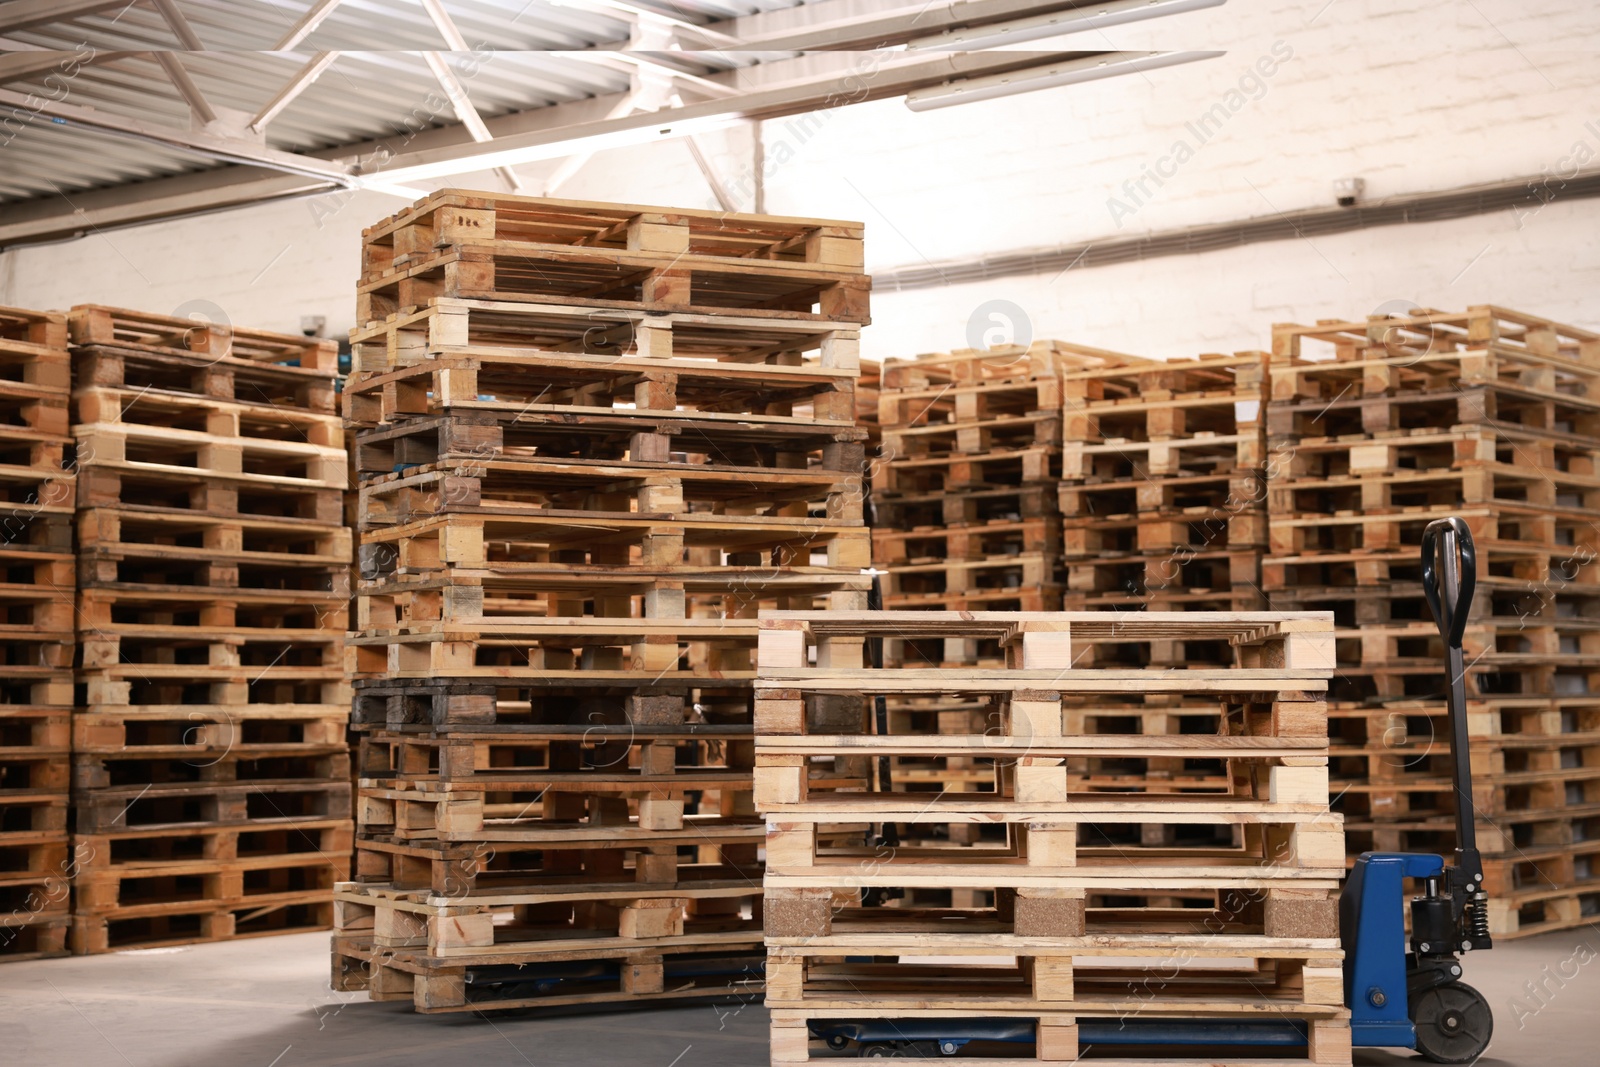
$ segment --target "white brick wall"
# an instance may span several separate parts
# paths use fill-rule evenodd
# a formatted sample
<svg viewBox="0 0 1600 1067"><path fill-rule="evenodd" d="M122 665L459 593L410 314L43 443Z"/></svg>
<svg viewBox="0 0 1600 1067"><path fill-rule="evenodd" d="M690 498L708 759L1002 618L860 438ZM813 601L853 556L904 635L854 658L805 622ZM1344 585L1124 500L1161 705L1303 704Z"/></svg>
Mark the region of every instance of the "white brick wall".
<svg viewBox="0 0 1600 1067"><path fill-rule="evenodd" d="M767 123L767 211L865 220L870 267L879 268L1235 220L1331 204L1334 178L1361 176L1372 199L1531 176L1570 165L1580 142L1600 164L1600 6L1581 0L1526 5L1513 0L1233 0L1222 8L1047 42L1060 48L1219 48L1228 56L1193 65L919 115L890 100L823 114L804 135L791 119ZM1593 239L1600 201L1556 201L1521 220L1513 213L1259 245L1223 252L926 291L876 294L866 350L878 356L962 345L970 312L987 298L1008 298L1025 309L1036 336L1058 336L1155 355L1264 345L1272 320L1360 315L1393 298L1448 308L1489 300L1600 327L1600 308L1590 298L1600 264ZM301 201L128 230L0 255L0 301L41 307L91 300L165 311L195 299L213 301L238 323L294 330L302 314L325 314L334 333L350 327L359 229L399 206L393 198L363 193L330 217ZM704 206L714 203L682 144L668 143L599 155L560 190L562 196ZM750 167L747 130L705 137L702 145L731 185ZM1201 145L1187 126L1238 89L1244 90L1218 131ZM1134 199L1126 186L1160 163L1173 175ZM1194 152L1175 171L1165 162L1181 138ZM1113 195L1135 210L1118 225L1107 206ZM1249 72L1277 46L1269 77ZM550 166L523 169L535 182Z"/></svg>

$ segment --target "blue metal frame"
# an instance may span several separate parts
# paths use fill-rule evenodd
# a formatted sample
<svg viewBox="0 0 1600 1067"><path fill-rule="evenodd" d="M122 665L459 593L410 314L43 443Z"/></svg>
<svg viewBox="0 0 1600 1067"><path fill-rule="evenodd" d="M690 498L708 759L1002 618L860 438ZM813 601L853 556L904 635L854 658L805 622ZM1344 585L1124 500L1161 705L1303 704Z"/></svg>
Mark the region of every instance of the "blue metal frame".
<svg viewBox="0 0 1600 1067"><path fill-rule="evenodd" d="M1366 852L1357 859L1342 890L1340 911L1341 939L1345 951L1344 968L1345 1003L1351 1009L1352 1041L1354 1046L1415 1048L1415 1030L1409 1016L1406 961L1405 878L1439 877L1445 866L1439 855Z"/></svg>

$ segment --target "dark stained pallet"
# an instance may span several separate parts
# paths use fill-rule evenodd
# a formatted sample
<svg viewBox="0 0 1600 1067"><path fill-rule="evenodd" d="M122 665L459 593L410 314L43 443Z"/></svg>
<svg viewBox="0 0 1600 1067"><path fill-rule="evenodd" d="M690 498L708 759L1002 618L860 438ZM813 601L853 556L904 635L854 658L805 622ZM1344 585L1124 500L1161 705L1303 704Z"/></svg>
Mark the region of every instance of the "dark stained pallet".
<svg viewBox="0 0 1600 1067"><path fill-rule="evenodd" d="M514 724L530 724L538 728L561 726L580 736L586 731L600 734L611 728L682 728L703 714L713 726L749 721L750 697L747 686L708 679L702 692L634 677L589 685L540 680L525 674L520 678L491 679L439 677L401 680L389 678L356 679L351 719L354 728L428 726L452 730L473 726L501 728Z"/></svg>
<svg viewBox="0 0 1600 1067"><path fill-rule="evenodd" d="M437 1013L573 1007L599 1004L646 1009L662 1004L704 1000L732 1002L738 1009L761 1002L765 956L759 936L733 949L721 945L705 950L667 951L663 947L623 946L591 951L597 958L541 970L528 965L548 957L548 950L523 965L498 959L431 959L411 949L375 945L373 934L352 925L334 936L332 987L339 992L366 991L374 1001L409 1001L419 1013Z"/></svg>
<svg viewBox="0 0 1600 1067"><path fill-rule="evenodd" d="M754 467L648 462L521 458L441 462L406 468L394 474L369 478L358 492L363 528L397 525L465 509L501 513L553 511L568 514L588 510L600 515L615 513L693 521L695 516L732 512L742 516L808 518L812 513L836 521L860 522L864 493L856 469Z"/></svg>
<svg viewBox="0 0 1600 1067"><path fill-rule="evenodd" d="M99 789L78 794L74 799L77 834L99 834L131 829L185 831L224 824L265 826L350 817L351 785L346 777L339 781L270 781L130 786Z"/></svg>
<svg viewBox="0 0 1600 1067"><path fill-rule="evenodd" d="M796 470L814 467L858 473L863 462L862 431L848 423L773 414L723 416L719 413L647 413L635 409L608 414L590 410L563 416L555 404L538 404L512 410L501 400L475 406L446 409L440 414L418 413L358 434L353 458L363 480L440 463L478 464L501 460L535 460L575 462L660 464Z"/></svg>

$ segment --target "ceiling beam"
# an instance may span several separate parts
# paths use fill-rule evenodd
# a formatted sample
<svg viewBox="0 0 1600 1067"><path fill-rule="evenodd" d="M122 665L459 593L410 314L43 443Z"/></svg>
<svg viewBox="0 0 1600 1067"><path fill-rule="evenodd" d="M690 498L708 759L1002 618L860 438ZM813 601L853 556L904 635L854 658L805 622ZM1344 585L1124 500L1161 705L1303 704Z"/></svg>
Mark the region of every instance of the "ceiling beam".
<svg viewBox="0 0 1600 1067"><path fill-rule="evenodd" d="M218 116L198 87L189 76L176 53L169 51L151 53L162 67L168 78L189 107L193 115L202 125L216 121Z"/></svg>
<svg viewBox="0 0 1600 1067"><path fill-rule="evenodd" d="M205 51L205 47L196 34L173 0L151 0L153 5L173 32L185 51L196 52Z"/></svg>
<svg viewBox="0 0 1600 1067"><path fill-rule="evenodd" d="M581 152L566 156L545 181L542 194L547 197L553 197L557 189L576 174L594 156L593 152ZM629 114L634 110L638 102L639 95L637 91L631 91L622 96L609 110L604 117L609 119Z"/></svg>
<svg viewBox="0 0 1600 1067"><path fill-rule="evenodd" d="M884 51L869 57L836 53L770 61L711 78L741 88L741 97L707 101L647 114L631 114L631 93L622 92L497 116L483 123L496 140L477 144L464 125L452 125L356 142L300 154L273 151L258 143L163 127L154 131L99 111L76 112L64 104L47 104L40 113L40 128L69 136L74 125L103 130L106 124L138 127L132 135L249 166L217 168L73 194L74 206L46 196L7 203L0 224L0 247L70 237L83 231L85 218L102 228L146 222L355 185L397 195L423 195L404 179L418 166L444 177L508 164L491 153L509 146L511 165L531 159L566 160L552 177L552 184L564 179L591 154L618 145L651 142L759 118L797 114L904 93L949 81L1060 61L1061 52L915 53ZM0 92L0 106L10 107L26 99L25 94ZM323 0L307 14L326 14L334 4ZM815 8L830 9L835 0L822 0ZM258 167L281 169L296 176L264 171Z"/></svg>
<svg viewBox="0 0 1600 1067"><path fill-rule="evenodd" d="M73 68L121 59L138 54L131 52L91 52L48 50L38 50L0 54L0 84L40 77L58 71L65 76L71 76L74 72Z"/></svg>
<svg viewBox="0 0 1600 1067"><path fill-rule="evenodd" d="M449 100L457 117L476 143L486 143L494 139L472 101L465 86L456 75L440 52L425 52L424 58L441 89ZM421 0L423 6L441 36L453 52L471 52L467 42L439 0ZM498 167L496 173L507 185L512 192L520 192L523 186L511 167Z"/></svg>
<svg viewBox="0 0 1600 1067"><path fill-rule="evenodd" d="M52 23L62 22L112 9L130 7L138 0L12 0L0 4L0 34Z"/></svg>
<svg viewBox="0 0 1600 1067"><path fill-rule="evenodd" d="M250 120L249 127L259 133L322 74L342 53L335 51L317 52Z"/></svg>
<svg viewBox="0 0 1600 1067"><path fill-rule="evenodd" d="M82 107L59 101L47 101L37 107L37 114L51 130L69 130L76 127L180 149L220 161L251 164L285 172L312 176L343 186L353 185L349 166L333 161L267 148L256 142L220 136L200 130L181 130L170 126L145 123L96 108ZM0 105L23 107L28 95L0 88Z"/></svg>
<svg viewBox="0 0 1600 1067"><path fill-rule="evenodd" d="M839 69L831 73L744 92L736 98L720 99L510 137L499 137L491 144L475 144L409 152L377 164L357 168L356 176L381 171L388 180L406 183L623 146L643 144L718 129L747 119L771 118L897 96L957 78L1042 68L1067 60L1103 55L1115 59L1116 53L1055 53L997 51L984 53L885 53L870 77L863 77L858 57L839 56Z"/></svg>
<svg viewBox="0 0 1600 1067"><path fill-rule="evenodd" d="M1081 30L1167 15L1196 6L1218 6L1210 3L1196 5L1184 0L957 0L941 4L907 0L892 8L861 15L852 13L860 8L853 0L824 0L820 3L750 15L710 24L715 31L736 35L743 51L784 52L855 50L919 42L919 47L947 32L1011 20L1057 14L1061 25L1058 35L1071 32L1074 18Z"/></svg>
<svg viewBox="0 0 1600 1067"><path fill-rule="evenodd" d="M572 5L616 12L636 20L650 20L669 27L693 38L723 47L742 47L737 37L628 0L564 0Z"/></svg>
<svg viewBox="0 0 1600 1067"><path fill-rule="evenodd" d="M312 6L274 46L272 51L288 51L293 49L317 29L341 2L341 0L318 0Z"/></svg>

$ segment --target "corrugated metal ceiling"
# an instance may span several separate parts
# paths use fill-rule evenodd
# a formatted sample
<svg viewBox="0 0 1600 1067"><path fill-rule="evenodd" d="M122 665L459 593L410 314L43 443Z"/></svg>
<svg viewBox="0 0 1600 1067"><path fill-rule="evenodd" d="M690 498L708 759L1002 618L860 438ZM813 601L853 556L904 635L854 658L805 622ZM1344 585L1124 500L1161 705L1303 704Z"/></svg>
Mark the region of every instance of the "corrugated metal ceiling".
<svg viewBox="0 0 1600 1067"><path fill-rule="evenodd" d="M312 152L394 135L409 125L453 126L458 121L421 53L448 47L420 0L344 0L291 52L267 53L313 5L313 0L175 0L206 52L182 52L183 67L211 105L253 115L319 50L345 53L266 127L266 145L287 151ZM579 2L559 4L543 0L443 0L443 6L474 53L444 53L482 118L628 91L631 74L626 63L593 50L627 42L632 22L626 14ZM5 37L12 47L98 55L65 82L50 73L7 81L3 89L179 129L190 127L190 110L151 52L179 50L182 46L156 7L137 0L128 6L13 31ZM0 201L47 196L220 166L197 154L93 131L63 128L41 120L0 133ZM675 0L660 9L683 21L698 23L794 6L801 0ZM681 53L695 70L730 70L760 57Z"/></svg>

